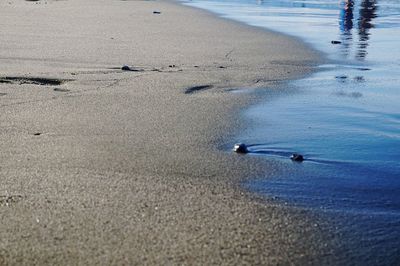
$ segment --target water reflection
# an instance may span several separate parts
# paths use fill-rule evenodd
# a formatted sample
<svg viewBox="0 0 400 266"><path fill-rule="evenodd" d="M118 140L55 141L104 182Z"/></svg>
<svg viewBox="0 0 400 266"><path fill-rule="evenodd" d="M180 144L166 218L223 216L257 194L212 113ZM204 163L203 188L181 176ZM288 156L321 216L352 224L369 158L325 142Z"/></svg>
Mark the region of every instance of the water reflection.
<svg viewBox="0 0 400 266"><path fill-rule="evenodd" d="M355 58L358 60L364 60L368 54L367 49L369 44L370 34L370 29L374 27L373 19L377 17L377 0L364 0L360 2L358 18L357 19L357 24L358 42L356 50ZM354 26L354 0L342 0L340 3L340 12L339 19L340 35L342 43L341 50L343 57L348 57L350 53L352 45L353 39L353 35L352 31Z"/></svg>
<svg viewBox="0 0 400 266"><path fill-rule="evenodd" d="M353 0L347 0L342 3L342 6L343 4L340 14L340 25L342 32L346 33L350 32L353 27L353 16L354 18L353 12L354 4Z"/></svg>
<svg viewBox="0 0 400 266"><path fill-rule="evenodd" d="M358 25L358 30L359 40L358 51L356 57L361 60L365 58L367 54L367 50L370 32L369 33L370 29L374 27L372 20L377 17L376 13L377 9L377 0L365 0L361 2L359 14Z"/></svg>
<svg viewBox="0 0 400 266"><path fill-rule="evenodd" d="M344 57L348 56L350 51L352 40L352 33L351 31L353 27L353 23L354 13L353 15L354 4L353 0L346 0L341 3L341 6L339 22L341 33L342 44L342 48L341 50Z"/></svg>

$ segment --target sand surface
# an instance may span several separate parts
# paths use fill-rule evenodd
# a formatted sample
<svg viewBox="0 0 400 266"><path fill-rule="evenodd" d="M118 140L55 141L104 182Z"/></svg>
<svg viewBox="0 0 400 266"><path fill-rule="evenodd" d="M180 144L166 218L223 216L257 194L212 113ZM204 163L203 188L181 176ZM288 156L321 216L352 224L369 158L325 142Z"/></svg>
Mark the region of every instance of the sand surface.
<svg viewBox="0 0 400 266"><path fill-rule="evenodd" d="M69 265L218 264L289 264L320 263L328 260L334 251L329 234L321 223L302 211L255 198L238 187L243 178L285 170L280 163L232 153L221 148L232 145L228 140L246 124L239 116L240 109L258 98L254 93L231 93L231 88L257 88L274 85L277 81L308 74L319 57L297 40L218 18L208 13L166 1L121 1L97 0L39 1L7 0L0 3L0 265ZM185 94L186 87L212 85L208 89ZM141 71L122 71L118 69L125 63Z"/></svg>

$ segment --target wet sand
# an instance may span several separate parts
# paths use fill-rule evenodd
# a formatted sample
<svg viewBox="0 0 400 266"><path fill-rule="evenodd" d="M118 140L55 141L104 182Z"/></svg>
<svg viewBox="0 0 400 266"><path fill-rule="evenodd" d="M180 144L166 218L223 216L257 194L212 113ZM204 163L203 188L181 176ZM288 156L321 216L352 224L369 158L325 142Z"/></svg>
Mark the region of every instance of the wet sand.
<svg viewBox="0 0 400 266"><path fill-rule="evenodd" d="M242 129L247 121L241 121L237 111L258 99L256 94L230 93L231 88L259 88L275 85L276 81L295 78L308 74L320 57L303 44L294 39L218 18L208 13L166 1L45 1L33 2L12 0L0 3L0 128L0 264L20 265L97 264L105 265L160 264L318 264L332 261L335 246L322 220L317 220L308 213L248 194L239 187L240 181L262 172L263 176L285 170L280 163L234 154L220 149L232 135ZM140 71L122 71L118 69L126 64Z"/></svg>

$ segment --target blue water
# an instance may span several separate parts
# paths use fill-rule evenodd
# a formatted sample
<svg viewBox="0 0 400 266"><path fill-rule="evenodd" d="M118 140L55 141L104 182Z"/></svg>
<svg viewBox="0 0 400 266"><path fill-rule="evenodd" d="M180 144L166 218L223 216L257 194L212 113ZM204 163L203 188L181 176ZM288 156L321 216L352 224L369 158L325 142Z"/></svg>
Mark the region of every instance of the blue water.
<svg viewBox="0 0 400 266"><path fill-rule="evenodd" d="M347 242L342 245L350 247L344 261L354 264L387 265L400 265L400 26L400 0L358 0L354 1L322 0L277 0L261 1L239 0L218 0L200 1L189 1L190 5L210 10L228 18L298 37L315 48L325 53L330 61L328 65L321 65L316 73L309 77L289 83L279 93L275 90L267 91L265 101L245 111L244 117L253 124L232 142L243 142L250 145L250 156L261 156L269 160L279 160L288 166L286 171L281 171L278 176L265 178L259 177L244 185L250 189L290 204L320 212L331 217L339 232ZM294 152L303 154L306 159L303 163L293 163L288 158Z"/></svg>

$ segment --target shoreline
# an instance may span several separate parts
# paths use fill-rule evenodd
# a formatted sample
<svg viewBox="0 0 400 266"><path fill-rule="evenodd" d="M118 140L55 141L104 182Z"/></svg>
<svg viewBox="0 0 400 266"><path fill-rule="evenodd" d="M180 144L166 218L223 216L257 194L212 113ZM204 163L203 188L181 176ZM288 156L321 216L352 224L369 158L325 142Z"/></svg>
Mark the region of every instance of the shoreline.
<svg viewBox="0 0 400 266"><path fill-rule="evenodd" d="M258 202L248 194L238 189L235 184L250 172L281 171L279 163L233 155L217 149L233 129L243 126L237 118L237 110L255 100L252 95L244 96L226 92L227 88L264 87L283 75L287 78L298 77L312 70L297 63L316 55L292 38L219 18L212 14L173 2L124 2L86 1L86 11L80 11L79 1L51 2L47 5L13 1L14 6L1 12L16 16L28 10L27 21L40 20L35 23L55 22L44 31L20 22L15 26L17 34L5 31L0 60L9 64L0 68L0 77L50 77L68 81L55 87L10 81L0 85L1 99L3 133L0 138L2 165L0 175L3 181L0 190L9 201L0 205L2 224L0 231L0 264L127 264L149 263L237 264L316 263L328 261L332 246L328 241L323 226L316 226L304 211ZM212 89L184 95L185 87L211 85ZM129 73L111 68L129 64L145 71ZM111 19L108 25L97 22L99 14ZM3 16L0 23L8 26L11 20ZM14 43L19 47L7 47L4 43ZM72 23L63 28L64 20ZM296 51L295 59L288 51ZM160 10L161 14L153 14L153 10ZM48 18L39 16L50 12ZM188 17L193 19L181 25ZM63 21L54 18L61 15ZM54 36L48 40L42 36Z"/></svg>

